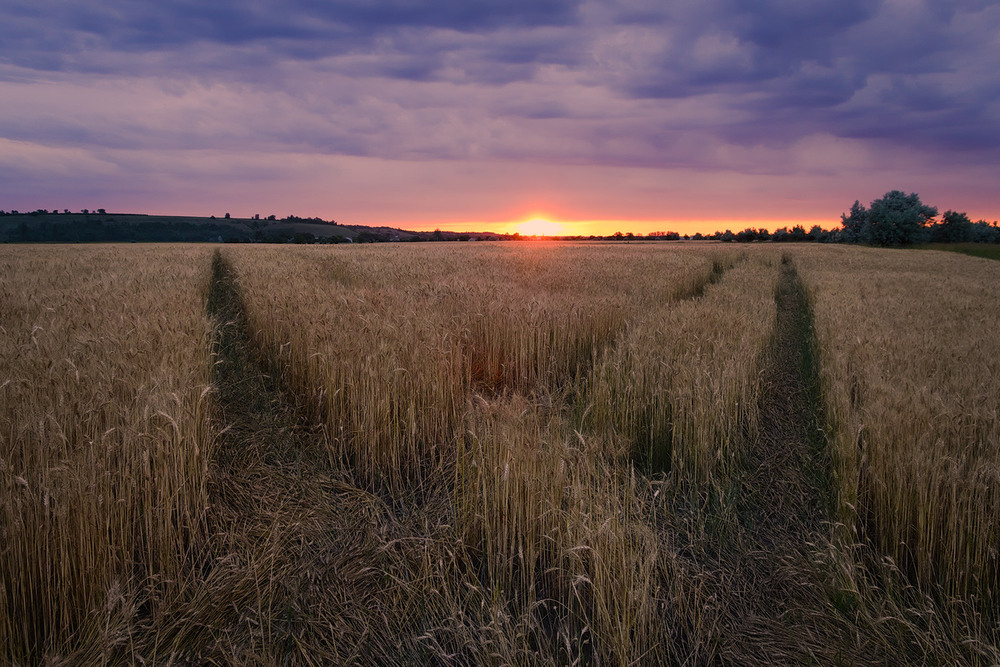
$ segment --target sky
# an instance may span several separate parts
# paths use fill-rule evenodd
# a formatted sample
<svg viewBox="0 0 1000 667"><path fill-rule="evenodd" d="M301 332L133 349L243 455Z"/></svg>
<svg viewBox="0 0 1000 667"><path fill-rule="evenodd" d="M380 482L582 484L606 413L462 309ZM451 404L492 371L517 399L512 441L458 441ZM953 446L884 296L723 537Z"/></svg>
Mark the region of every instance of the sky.
<svg viewBox="0 0 1000 667"><path fill-rule="evenodd" d="M276 0L3 0L0 14L0 210L90 209L172 215L298 215L354 224L422 229L517 231L527 219L549 220L553 231L571 234L681 232L818 224L832 229L856 199L866 204L893 189L917 192L927 204L994 221L1000 214L1000 2L981 0Z"/></svg>

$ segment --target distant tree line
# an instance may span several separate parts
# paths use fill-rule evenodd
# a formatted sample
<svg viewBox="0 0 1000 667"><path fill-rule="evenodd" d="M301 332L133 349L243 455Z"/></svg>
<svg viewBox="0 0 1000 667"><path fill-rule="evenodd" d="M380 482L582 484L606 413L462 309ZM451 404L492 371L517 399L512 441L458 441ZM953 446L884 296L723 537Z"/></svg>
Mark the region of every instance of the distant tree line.
<svg viewBox="0 0 1000 667"><path fill-rule="evenodd" d="M898 190L892 190L866 207L857 200L841 218L841 228L826 230L817 225L806 231L802 226L786 227L770 232L766 229L746 229L737 233L727 230L703 238L732 242L752 242L756 241L846 243L880 246L900 246L927 243L1000 243L1000 227L997 222L971 221L966 213L947 210L938 221L938 208L924 204L916 193L907 194Z"/></svg>
<svg viewBox="0 0 1000 667"><path fill-rule="evenodd" d="M137 214L107 214L104 209L84 210L78 212L38 209L30 212L0 211L0 242L29 243L154 242L294 243L299 244L374 243L405 241L432 241L518 240L518 235L500 235L488 232L477 234L436 231L416 232L382 227L346 226L317 217L300 217L292 214L280 219L273 215L237 219L228 214L203 218L156 216Z"/></svg>
<svg viewBox="0 0 1000 667"><path fill-rule="evenodd" d="M23 222L9 231L7 241L33 243L144 242L198 242L228 240L231 233L231 226L210 223L146 222L139 224L117 221L113 217L70 224L43 221L30 225Z"/></svg>
<svg viewBox="0 0 1000 667"><path fill-rule="evenodd" d="M619 232L609 236L561 236L565 239L666 241L687 240L713 240L725 242L803 242L863 244L877 246L900 246L927 243L1000 243L1000 227L997 222L971 221L966 213L948 210L938 219L938 208L922 203L918 194L892 190L866 207L857 200L841 218L841 227L828 230L816 224L808 230L799 225L774 230L750 228L737 232L728 230L707 234L682 235L673 231L654 231L645 236ZM484 233L476 235L442 231L420 232L351 226L356 238L327 233L315 234L304 230L276 229L267 224L278 221L274 214L263 218L258 214L245 222L249 229L237 230L228 212L224 217L230 223L216 223L214 214L208 221L158 222L151 220L136 224L117 220L103 209L81 209L86 220L65 224L46 221L11 223L3 240L17 242L105 242L128 241L144 242L163 241L202 242L314 243L422 241L523 240L519 234ZM70 211L38 209L27 213L0 210L0 216L30 216L71 215ZM337 225L335 221L289 215L279 221L286 223Z"/></svg>
<svg viewBox="0 0 1000 667"><path fill-rule="evenodd" d="M76 215L68 209L64 209L61 211L54 209L50 211L47 209L41 208L35 210L22 213L15 209L10 211L0 210L0 216L5 216L28 215L32 216L51 215ZM88 215L92 213L102 215L106 215L106 210L102 208L93 211L86 209L82 209L79 213L84 215Z"/></svg>

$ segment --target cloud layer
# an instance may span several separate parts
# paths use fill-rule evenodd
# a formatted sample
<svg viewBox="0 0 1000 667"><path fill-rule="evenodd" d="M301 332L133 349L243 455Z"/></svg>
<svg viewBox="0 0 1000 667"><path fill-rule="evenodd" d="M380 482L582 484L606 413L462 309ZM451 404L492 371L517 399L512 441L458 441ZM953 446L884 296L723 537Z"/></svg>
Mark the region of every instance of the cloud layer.
<svg viewBox="0 0 1000 667"><path fill-rule="evenodd" d="M732 192L734 216L745 217L748 206L772 214L775 197L788 203L788 217L831 215L892 188L918 190L932 203L997 217L1000 203L988 176L1000 171L1000 5L986 1L750 0L572 2L565 0L488 0L472 3L431 0L245 0L138 2L134 0L11 0L0 7L5 33L0 48L0 208L42 206L61 198L73 208L88 191L107 197L101 205L162 210L183 191L204 206L211 191L234 205L260 197L263 183L274 208L294 204L280 193L293 191L336 216L367 223L454 216L471 220L497 219L492 194L499 191L516 206L559 208L516 178L519 170L551 184L550 201L588 201L588 178L620 180L599 185L605 195L590 212L566 203L567 216L599 218L627 209L632 217L666 219L669 209L697 211L702 192ZM481 184L462 178L464 188L480 193L455 210L454 179L465 173L482 173ZM347 182L370 193L374 202L345 205ZM370 171L371 164L391 165L392 182ZM657 179L688 184L687 189L646 186ZM441 182L430 182L419 174L435 173ZM303 181L321 189L303 194Z"/></svg>

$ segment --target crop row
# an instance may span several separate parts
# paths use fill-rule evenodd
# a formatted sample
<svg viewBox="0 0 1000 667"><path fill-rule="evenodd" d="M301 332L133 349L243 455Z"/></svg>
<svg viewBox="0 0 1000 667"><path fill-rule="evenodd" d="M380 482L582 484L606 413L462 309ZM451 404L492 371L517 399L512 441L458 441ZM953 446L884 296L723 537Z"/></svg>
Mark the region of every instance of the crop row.
<svg viewBox="0 0 1000 667"><path fill-rule="evenodd" d="M705 562L673 531L684 522L701 532L739 494L746 451L760 439L765 366L773 357L782 256L768 248L527 243L356 247L229 247L221 250L245 309L248 345L309 422L321 428L324 464L345 473L337 488L385 509L363 533L382 587L363 608L352 607L349 587L329 594L353 625L328 629L332 637L359 635L355 628L386 628L407 656L474 663L603 661L614 664L712 659L720 638L706 607ZM157 627L165 611L206 598L213 560L227 537L208 530L219 423L219 395L211 389L219 323L207 314L212 249L180 246L26 247L4 250L0 320L0 648L12 663L69 655L84 661L113 660L125 647L159 661ZM930 598L954 601L980 628L932 634L940 657L956 646L988 663L998 641L988 611L997 594L1000 492L999 268L989 261L939 254L844 248L795 248L787 259L798 268L814 315L823 418L837 506L829 548L837 554L830 598L853 596L872 614L852 616L862 635L889 622L888 579L866 589L858 583L879 559L890 559L900 580ZM198 626L189 659L221 643L220 632ZM392 512L420 516L404 539ZM253 630L265 642L283 611ZM358 646L345 646L339 660L356 659ZM931 601L926 616L953 613ZM247 562L267 563L265 554L246 554Z"/></svg>

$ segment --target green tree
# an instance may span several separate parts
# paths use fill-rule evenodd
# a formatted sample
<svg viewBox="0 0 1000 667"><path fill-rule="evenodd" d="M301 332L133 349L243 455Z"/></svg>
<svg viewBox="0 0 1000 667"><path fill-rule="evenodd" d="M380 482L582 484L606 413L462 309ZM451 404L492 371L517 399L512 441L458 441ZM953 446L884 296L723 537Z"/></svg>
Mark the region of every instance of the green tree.
<svg viewBox="0 0 1000 667"><path fill-rule="evenodd" d="M980 220L969 225L969 241L977 243L1000 243L1000 225L996 220L991 224L984 220Z"/></svg>
<svg viewBox="0 0 1000 667"><path fill-rule="evenodd" d="M966 242L970 240L973 232L972 222L964 212L961 213L949 210L944 213L941 224L935 226L933 239L936 241L947 242Z"/></svg>
<svg viewBox="0 0 1000 667"><path fill-rule="evenodd" d="M927 225L937 214L937 208L923 204L916 193L907 194L894 189L881 198L872 202L868 212L867 229L861 241L881 246L894 246L914 244L925 240L928 235Z"/></svg>
<svg viewBox="0 0 1000 667"><path fill-rule="evenodd" d="M849 214L843 214L841 219L843 228L842 236L844 241L850 243L858 243L863 241L867 231L868 223L868 211L857 199L851 207Z"/></svg>
<svg viewBox="0 0 1000 667"><path fill-rule="evenodd" d="M811 241L817 241L815 242L825 241L828 237L828 233L819 225L815 225L811 227L808 233L808 236Z"/></svg>

